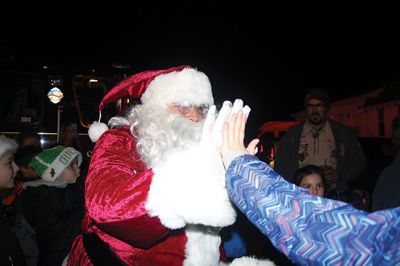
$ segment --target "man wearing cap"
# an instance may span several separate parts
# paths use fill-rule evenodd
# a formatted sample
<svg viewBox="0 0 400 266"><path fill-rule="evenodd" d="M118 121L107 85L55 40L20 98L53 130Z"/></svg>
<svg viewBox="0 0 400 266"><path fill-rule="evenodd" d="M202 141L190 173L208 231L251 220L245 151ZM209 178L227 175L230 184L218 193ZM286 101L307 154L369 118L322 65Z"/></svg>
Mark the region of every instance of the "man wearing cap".
<svg viewBox="0 0 400 266"><path fill-rule="evenodd" d="M133 75L111 89L103 99L99 106L100 112L106 104L113 102L122 97L140 98L142 104L134 106L126 117L114 117L109 121L110 129L103 123L93 123L89 130L89 135L96 144L93 151L85 186L85 215L82 226L85 233L75 239L68 261L69 266L83 265L219 265L221 240L218 230L234 223L236 214L229 200L225 185L225 173L218 150L221 142L222 126L232 113L242 108L248 114L249 108L243 105L242 101L236 101L232 107L230 102L225 102L217 118L209 79L205 74L189 66L180 66L162 70L146 71ZM250 258L239 259L243 265L251 265L258 262ZM264 265L271 265L269 261L264 261Z"/></svg>
<svg viewBox="0 0 400 266"><path fill-rule="evenodd" d="M276 154L274 169L288 180L293 181L295 171L299 168L310 164L322 167L325 171L325 179L328 191L340 192L349 189L349 182L355 179L362 173L366 166L366 159L361 147L356 137L349 128L332 120L328 119L328 115L330 106L330 101L328 93L325 89L319 88L315 88L308 91L305 97L304 102L307 114L307 120L303 123L292 127L288 131L282 138L279 143L279 147Z"/></svg>

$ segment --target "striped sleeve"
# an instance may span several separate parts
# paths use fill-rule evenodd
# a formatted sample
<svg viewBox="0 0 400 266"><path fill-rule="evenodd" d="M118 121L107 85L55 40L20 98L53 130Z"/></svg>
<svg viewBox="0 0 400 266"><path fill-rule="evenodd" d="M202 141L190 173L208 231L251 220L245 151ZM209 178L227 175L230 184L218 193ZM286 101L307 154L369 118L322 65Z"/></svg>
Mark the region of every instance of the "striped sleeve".
<svg viewBox="0 0 400 266"><path fill-rule="evenodd" d="M346 203L316 196L309 194L307 190L297 187L280 176L266 164L260 161L255 156L246 155L235 158L227 170L227 185L230 197L235 204L263 233L269 237L274 246L296 263L303 265L396 265L400 264L400 208L390 209L372 213L368 213L354 208Z"/></svg>

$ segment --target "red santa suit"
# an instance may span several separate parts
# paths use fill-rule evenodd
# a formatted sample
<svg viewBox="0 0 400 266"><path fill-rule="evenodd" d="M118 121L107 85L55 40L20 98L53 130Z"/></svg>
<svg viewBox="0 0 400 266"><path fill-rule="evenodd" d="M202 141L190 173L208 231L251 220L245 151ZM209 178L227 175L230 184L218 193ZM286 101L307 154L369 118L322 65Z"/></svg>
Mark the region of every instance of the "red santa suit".
<svg viewBox="0 0 400 266"><path fill-rule="evenodd" d="M145 205L154 173L141 161L136 149L136 144L130 131L126 129L110 129L96 143L95 151L101 146L101 152L94 152L91 158L92 161L86 181L86 213L84 227L86 233L96 233L98 237L108 245L111 250L127 265L182 265L185 257L185 247L187 240L184 229L171 231L160 223L159 219L148 215ZM92 265L84 248L83 248L82 236L75 240L73 251L69 258L69 265Z"/></svg>
<svg viewBox="0 0 400 266"><path fill-rule="evenodd" d="M234 223L236 215L229 200L225 184L225 174L217 151L209 148L203 142L188 148L172 149L168 156L151 169L142 161L137 149L136 140L132 135L129 127L108 129L97 141L93 151L85 186L86 212L83 224L84 234L75 239L68 261L68 266L83 265L107 265L106 259L115 259L110 265L220 265L220 240L219 229ZM102 105L127 93L131 96L140 96L145 91L141 99L143 104L157 104L165 107L177 98L189 101L193 104L213 104L211 89L208 79L204 74L186 66L161 71L145 72L134 75L110 91L103 100Z"/></svg>
<svg viewBox="0 0 400 266"><path fill-rule="evenodd" d="M220 265L220 253L221 239L219 235L219 229L234 223L236 216L225 186L225 170L215 144L216 134L212 135L216 128L221 129L223 119L218 120L220 127L212 126L218 124L215 120L215 106L212 106L205 121L201 140L188 145L171 147L162 159L149 168L137 150L137 140L130 131L134 128L130 126L108 129L105 124L95 123L88 131L92 140L97 141L92 154L85 186L85 217L82 224L84 233L75 239L68 260L68 266L85 265L202 265L208 266ZM181 66L164 70L148 71L133 75L116 86L104 97L99 107L100 111L106 104L126 96L134 98L141 97L142 107L155 107L165 111L172 104L184 101L194 105L213 105L213 100L210 82L205 74L187 66ZM248 258L233 260L232 265L261 265L259 261ZM264 261L263 265L271 265L271 262ZM220 114L230 114L221 110ZM96 130L103 127L101 133Z"/></svg>

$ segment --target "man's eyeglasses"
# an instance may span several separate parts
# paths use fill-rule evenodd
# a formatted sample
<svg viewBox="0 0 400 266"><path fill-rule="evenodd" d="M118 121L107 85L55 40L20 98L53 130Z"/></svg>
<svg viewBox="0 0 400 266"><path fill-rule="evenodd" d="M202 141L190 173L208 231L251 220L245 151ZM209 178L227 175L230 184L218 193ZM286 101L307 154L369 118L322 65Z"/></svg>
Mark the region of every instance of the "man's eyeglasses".
<svg viewBox="0 0 400 266"><path fill-rule="evenodd" d="M325 107L326 105L323 103L319 103L317 104L306 104L307 109L315 109L313 108L321 109Z"/></svg>
<svg viewBox="0 0 400 266"><path fill-rule="evenodd" d="M178 111L182 114L186 114L190 112L193 107L199 115L205 116L207 113L209 109L209 105L205 104L197 105L190 104L189 102L183 102L179 103L176 103L172 105L177 108Z"/></svg>

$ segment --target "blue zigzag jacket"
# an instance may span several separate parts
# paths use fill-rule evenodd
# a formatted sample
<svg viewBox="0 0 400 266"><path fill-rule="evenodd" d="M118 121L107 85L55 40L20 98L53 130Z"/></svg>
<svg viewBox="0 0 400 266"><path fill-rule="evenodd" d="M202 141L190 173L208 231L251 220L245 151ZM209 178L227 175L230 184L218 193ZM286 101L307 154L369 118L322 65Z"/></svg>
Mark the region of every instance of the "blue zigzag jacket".
<svg viewBox="0 0 400 266"><path fill-rule="evenodd" d="M248 155L244 155L236 158L230 165L226 172L228 189L231 199L236 205L247 217L253 223L270 239L274 246L287 256L291 260L301 265L400 265L400 208L389 209L371 213L356 209L346 203L312 195L305 189L300 188L285 180L266 164L256 157Z"/></svg>

